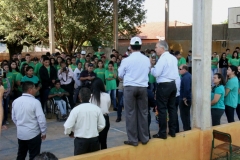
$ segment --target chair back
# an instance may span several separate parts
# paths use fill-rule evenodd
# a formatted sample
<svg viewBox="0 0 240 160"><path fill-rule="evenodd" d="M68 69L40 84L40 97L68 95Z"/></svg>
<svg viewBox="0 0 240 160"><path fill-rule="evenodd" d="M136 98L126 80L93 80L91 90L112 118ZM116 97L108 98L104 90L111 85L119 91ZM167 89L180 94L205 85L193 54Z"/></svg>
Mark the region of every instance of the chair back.
<svg viewBox="0 0 240 160"><path fill-rule="evenodd" d="M222 132L215 130L213 130L213 138L227 143L232 143L231 136L230 134Z"/></svg>

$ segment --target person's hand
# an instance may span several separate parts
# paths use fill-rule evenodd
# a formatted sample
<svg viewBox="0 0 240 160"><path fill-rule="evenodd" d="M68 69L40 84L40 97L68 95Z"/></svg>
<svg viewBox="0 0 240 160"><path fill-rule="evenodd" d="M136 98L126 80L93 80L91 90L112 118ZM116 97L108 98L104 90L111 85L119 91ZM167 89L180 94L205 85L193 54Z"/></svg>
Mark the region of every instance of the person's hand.
<svg viewBox="0 0 240 160"><path fill-rule="evenodd" d="M187 101L187 99L185 98L183 98L184 103L187 107L188 106Z"/></svg>
<svg viewBox="0 0 240 160"><path fill-rule="evenodd" d="M41 139L44 140L46 139L46 135L41 135Z"/></svg>
<svg viewBox="0 0 240 160"><path fill-rule="evenodd" d="M52 83L55 83L55 80L52 80Z"/></svg>
<svg viewBox="0 0 240 160"><path fill-rule="evenodd" d="M2 99L4 91L4 88L1 84L0 89L0 99Z"/></svg>
<svg viewBox="0 0 240 160"><path fill-rule="evenodd" d="M74 132L71 132L69 135L70 138L74 138Z"/></svg>

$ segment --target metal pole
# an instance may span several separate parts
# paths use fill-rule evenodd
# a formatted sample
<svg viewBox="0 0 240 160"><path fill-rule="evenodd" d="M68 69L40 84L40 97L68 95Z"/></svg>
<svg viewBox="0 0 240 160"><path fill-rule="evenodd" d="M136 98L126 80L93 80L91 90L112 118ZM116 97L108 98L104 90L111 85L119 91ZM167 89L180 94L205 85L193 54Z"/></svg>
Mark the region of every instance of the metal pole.
<svg viewBox="0 0 240 160"><path fill-rule="evenodd" d="M169 0L165 0L165 40L168 41L168 35L169 21Z"/></svg>
<svg viewBox="0 0 240 160"><path fill-rule="evenodd" d="M118 0L113 0L114 11L113 16L114 14L113 21L113 33L114 41L113 39L114 43L114 49L118 50Z"/></svg>
<svg viewBox="0 0 240 160"><path fill-rule="evenodd" d="M211 62L212 40L212 0L193 0L193 15L192 38L192 50L193 50L192 54L193 58L192 65L192 93L193 97L192 101L193 109L193 127L201 128L203 130L209 129L211 126L211 112L210 108L211 108L210 102L211 82Z"/></svg>
<svg viewBox="0 0 240 160"><path fill-rule="evenodd" d="M54 29L54 0L48 0L48 14L49 30L49 43L50 53L55 53L55 44Z"/></svg>

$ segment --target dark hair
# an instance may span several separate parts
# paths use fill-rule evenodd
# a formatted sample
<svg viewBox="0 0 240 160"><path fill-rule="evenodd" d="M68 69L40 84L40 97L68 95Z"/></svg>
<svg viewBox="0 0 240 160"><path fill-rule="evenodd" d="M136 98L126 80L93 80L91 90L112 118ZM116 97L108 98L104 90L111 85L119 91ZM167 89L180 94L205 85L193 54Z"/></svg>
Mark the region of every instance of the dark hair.
<svg viewBox="0 0 240 160"><path fill-rule="evenodd" d="M26 72L30 70L31 69L35 70L34 69L32 66L29 66L26 68Z"/></svg>
<svg viewBox="0 0 240 160"><path fill-rule="evenodd" d="M231 50L227 48L226 51L230 51Z"/></svg>
<svg viewBox="0 0 240 160"><path fill-rule="evenodd" d="M7 66L9 62L7 60L3 60L1 64L1 68L3 68L3 66L6 62Z"/></svg>
<svg viewBox="0 0 240 160"><path fill-rule="evenodd" d="M180 54L180 51L175 51L174 55L176 56Z"/></svg>
<svg viewBox="0 0 240 160"><path fill-rule="evenodd" d="M141 45L131 45L131 49L135 51L141 50Z"/></svg>
<svg viewBox="0 0 240 160"><path fill-rule="evenodd" d="M46 52L46 56L50 56L50 52Z"/></svg>
<svg viewBox="0 0 240 160"><path fill-rule="evenodd" d="M218 79L222 79L221 80L219 84L224 86L225 85L225 81L223 76L221 75L223 74L217 73L213 74L218 76Z"/></svg>
<svg viewBox="0 0 240 160"><path fill-rule="evenodd" d="M47 60L50 60L47 56L43 58L43 62Z"/></svg>
<svg viewBox="0 0 240 160"><path fill-rule="evenodd" d="M13 68L12 70L11 64L14 63L16 64L16 69L14 69L18 72L20 72L16 61L14 60L12 60L9 64L9 71L12 72Z"/></svg>
<svg viewBox="0 0 240 160"><path fill-rule="evenodd" d="M85 87L81 88L81 89L79 93L80 99L81 97L81 102L84 103L89 103L89 102L91 95L91 90L89 88Z"/></svg>
<svg viewBox="0 0 240 160"><path fill-rule="evenodd" d="M34 158L34 160L58 160L58 158L53 154L49 152L43 152L41 153Z"/></svg>
<svg viewBox="0 0 240 160"><path fill-rule="evenodd" d="M239 47L234 48L237 49L239 49Z"/></svg>
<svg viewBox="0 0 240 160"><path fill-rule="evenodd" d="M97 65L97 69L99 67L98 64L100 61L103 65L103 61L102 60L98 60ZM104 68L104 67L103 66L103 68Z"/></svg>
<svg viewBox="0 0 240 160"><path fill-rule="evenodd" d="M50 58L50 65L52 65L52 66L56 64L56 62L55 58ZM51 61L53 59L54 61L53 65Z"/></svg>
<svg viewBox="0 0 240 160"><path fill-rule="evenodd" d="M233 59L234 59L234 55L236 52L237 56L236 59L238 59L238 52L237 51L233 51L232 58Z"/></svg>
<svg viewBox="0 0 240 160"><path fill-rule="evenodd" d="M111 64L114 66L114 62L112 61L111 60L108 64L108 65Z"/></svg>
<svg viewBox="0 0 240 160"><path fill-rule="evenodd" d="M88 57L90 57L90 55L85 56Z"/></svg>
<svg viewBox="0 0 240 160"><path fill-rule="evenodd" d="M57 83L60 83L60 80L55 80L55 84L54 82L55 86Z"/></svg>
<svg viewBox="0 0 240 160"><path fill-rule="evenodd" d="M105 92L105 87L103 81L99 78L95 78L92 83L91 89L92 93L92 97L91 101L92 103L93 99L97 102L97 106L99 106L101 101L100 96L101 92L105 93L106 91Z"/></svg>
<svg viewBox="0 0 240 160"><path fill-rule="evenodd" d="M29 64L25 63L22 65L21 72L22 76L25 76L25 66L29 66L27 65Z"/></svg>
<svg viewBox="0 0 240 160"><path fill-rule="evenodd" d="M30 54L26 54L25 57L28 56L30 56Z"/></svg>
<svg viewBox="0 0 240 160"><path fill-rule="evenodd" d="M226 56L226 53L224 51L221 55L221 58L219 59L223 59L223 55L225 54Z"/></svg>
<svg viewBox="0 0 240 160"><path fill-rule="evenodd" d="M115 58L117 57L113 54L112 55L111 53L110 58L116 57Z"/></svg>
<svg viewBox="0 0 240 160"><path fill-rule="evenodd" d="M29 81L26 81L20 84L22 84L22 89L23 93L25 93L30 89L36 86L35 85L33 82Z"/></svg>
<svg viewBox="0 0 240 160"><path fill-rule="evenodd" d="M238 71L238 70L237 66L232 65L228 67L233 71L236 76Z"/></svg>
<svg viewBox="0 0 240 160"><path fill-rule="evenodd" d="M188 66L186 65L182 65L182 69L186 69L184 70L188 71Z"/></svg>
<svg viewBox="0 0 240 160"><path fill-rule="evenodd" d="M46 55L42 55L41 58L42 59L44 59L44 57L48 57Z"/></svg>

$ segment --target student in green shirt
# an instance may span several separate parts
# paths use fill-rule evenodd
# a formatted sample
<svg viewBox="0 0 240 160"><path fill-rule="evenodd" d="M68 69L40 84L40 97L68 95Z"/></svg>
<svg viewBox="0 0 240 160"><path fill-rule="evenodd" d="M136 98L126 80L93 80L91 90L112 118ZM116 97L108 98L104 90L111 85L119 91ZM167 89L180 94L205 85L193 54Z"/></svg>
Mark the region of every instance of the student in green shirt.
<svg viewBox="0 0 240 160"><path fill-rule="evenodd" d="M37 63L34 68L34 73L39 79L40 77L39 71L43 64L42 64L44 56L45 58L46 56L47 55L42 55L40 59L40 62Z"/></svg>
<svg viewBox="0 0 240 160"><path fill-rule="evenodd" d="M22 89L21 82L23 75L24 77L26 73L26 69L28 66L28 64L23 64L22 69L21 67L21 72L16 75L16 79L17 91L17 97L20 97L22 94Z"/></svg>
<svg viewBox="0 0 240 160"><path fill-rule="evenodd" d="M102 47L100 45L98 48L98 51L93 54L95 55L100 59L101 58L101 54L104 54L104 52L102 52Z"/></svg>
<svg viewBox="0 0 240 160"><path fill-rule="evenodd" d="M117 76L117 72L118 71L114 70L113 64L115 64L111 61L110 61L108 66L108 70L105 71L106 88L106 91L110 94L111 98L114 108L115 111L117 111L116 100L116 93L117 85L116 80Z"/></svg>
<svg viewBox="0 0 240 160"><path fill-rule="evenodd" d="M61 85L59 80L56 80L55 83L55 87L53 87L50 91L48 98L52 98L54 99L56 104L57 104L58 108L60 111L63 119L66 119L67 117L66 103L63 99L62 100L63 96L69 96L69 93L65 91L65 90L61 88Z"/></svg>
<svg viewBox="0 0 240 160"><path fill-rule="evenodd" d="M17 66L17 63L15 61L11 61L10 65L8 66L10 67L9 70L13 75L13 82L15 85L16 81L16 77L19 72L20 72Z"/></svg>
<svg viewBox="0 0 240 160"><path fill-rule="evenodd" d="M229 123L234 122L234 112L237 106L238 102L238 92L239 86L238 81L239 81L237 77L236 77L238 70L236 66L232 65L233 66L229 66L227 72L228 80L225 87L225 113L227 117L227 119Z"/></svg>
<svg viewBox="0 0 240 160"><path fill-rule="evenodd" d="M64 61L62 57L58 56L60 57L57 57L57 61L56 70L57 72L60 68L61 70L61 62Z"/></svg>
<svg viewBox="0 0 240 160"><path fill-rule="evenodd" d="M32 66L28 66L27 68L26 66L26 75L22 77L21 82L31 81L32 82L35 84L36 92L37 90L35 97L40 100L39 93L40 87L41 89L41 84L39 79L38 77L34 75L34 70Z"/></svg>
<svg viewBox="0 0 240 160"><path fill-rule="evenodd" d="M211 60L211 72L212 86L214 85L213 80L213 75L218 72L218 61L217 54L215 51L212 55Z"/></svg>
<svg viewBox="0 0 240 160"><path fill-rule="evenodd" d="M177 51L174 53L176 57L178 60L178 67L182 65L186 65L186 59L183 57L182 56L180 52L178 51Z"/></svg>
<svg viewBox="0 0 240 160"><path fill-rule="evenodd" d="M53 66L57 71L57 63L55 59L56 58L50 58L50 66Z"/></svg>
<svg viewBox="0 0 240 160"><path fill-rule="evenodd" d="M232 57L232 54L230 53L230 49L226 49L226 57L229 61Z"/></svg>
<svg viewBox="0 0 240 160"><path fill-rule="evenodd" d="M22 62L20 66L20 70L21 69L23 64L27 63L28 65L33 67L34 69L35 65L34 62L31 61L31 57L30 54L26 54L25 59L27 61Z"/></svg>
<svg viewBox="0 0 240 160"><path fill-rule="evenodd" d="M118 71L116 70L118 70L118 66L116 60L116 56L113 54L110 55L111 60L114 64L114 70ZM108 67L109 69L109 66Z"/></svg>
<svg viewBox="0 0 240 160"><path fill-rule="evenodd" d="M11 88L13 89L14 78L13 74L9 71L9 67L8 64L4 64L3 66L3 70L6 72L6 76L10 82ZM12 91L12 90L11 89L11 91Z"/></svg>
<svg viewBox="0 0 240 160"><path fill-rule="evenodd" d="M102 60L98 60L97 67L94 71L95 74L96 72L96 76L102 80L105 85L105 69L103 68L103 64Z"/></svg>
<svg viewBox="0 0 240 160"><path fill-rule="evenodd" d="M68 67L72 69L73 73L76 68L77 68L76 59L77 58L73 57L71 59L71 63Z"/></svg>
<svg viewBox="0 0 240 160"><path fill-rule="evenodd" d="M213 95L213 99L211 101L211 110L212 122L212 126L220 125L220 121L223 114L225 110L224 100L225 92L225 87L224 89L225 82L223 76L219 73L215 73L213 77L213 80L214 86L211 93Z"/></svg>
<svg viewBox="0 0 240 160"><path fill-rule="evenodd" d="M80 62L81 62L83 67L84 65L85 67L86 58L85 60L86 51L81 51L81 55L80 60L77 61L77 65L79 61Z"/></svg>
<svg viewBox="0 0 240 160"><path fill-rule="evenodd" d="M239 61L240 63L239 59L240 60L238 57L238 55L237 51L234 51L232 55L232 58L228 61L229 65L229 66L233 65L237 67L239 66Z"/></svg>
<svg viewBox="0 0 240 160"><path fill-rule="evenodd" d="M11 89L10 81L7 77L7 75L5 71L3 74L2 82L4 89L4 91L2 99L3 109L4 117L2 125L6 125L10 123L7 121L8 119L8 109L10 97Z"/></svg>
<svg viewBox="0 0 240 160"><path fill-rule="evenodd" d="M149 81L150 89L152 92L156 92L154 91L156 87L156 79L150 72L149 75L148 74L149 77ZM151 66L154 67L156 63L156 58L154 57L152 57L151 62Z"/></svg>

